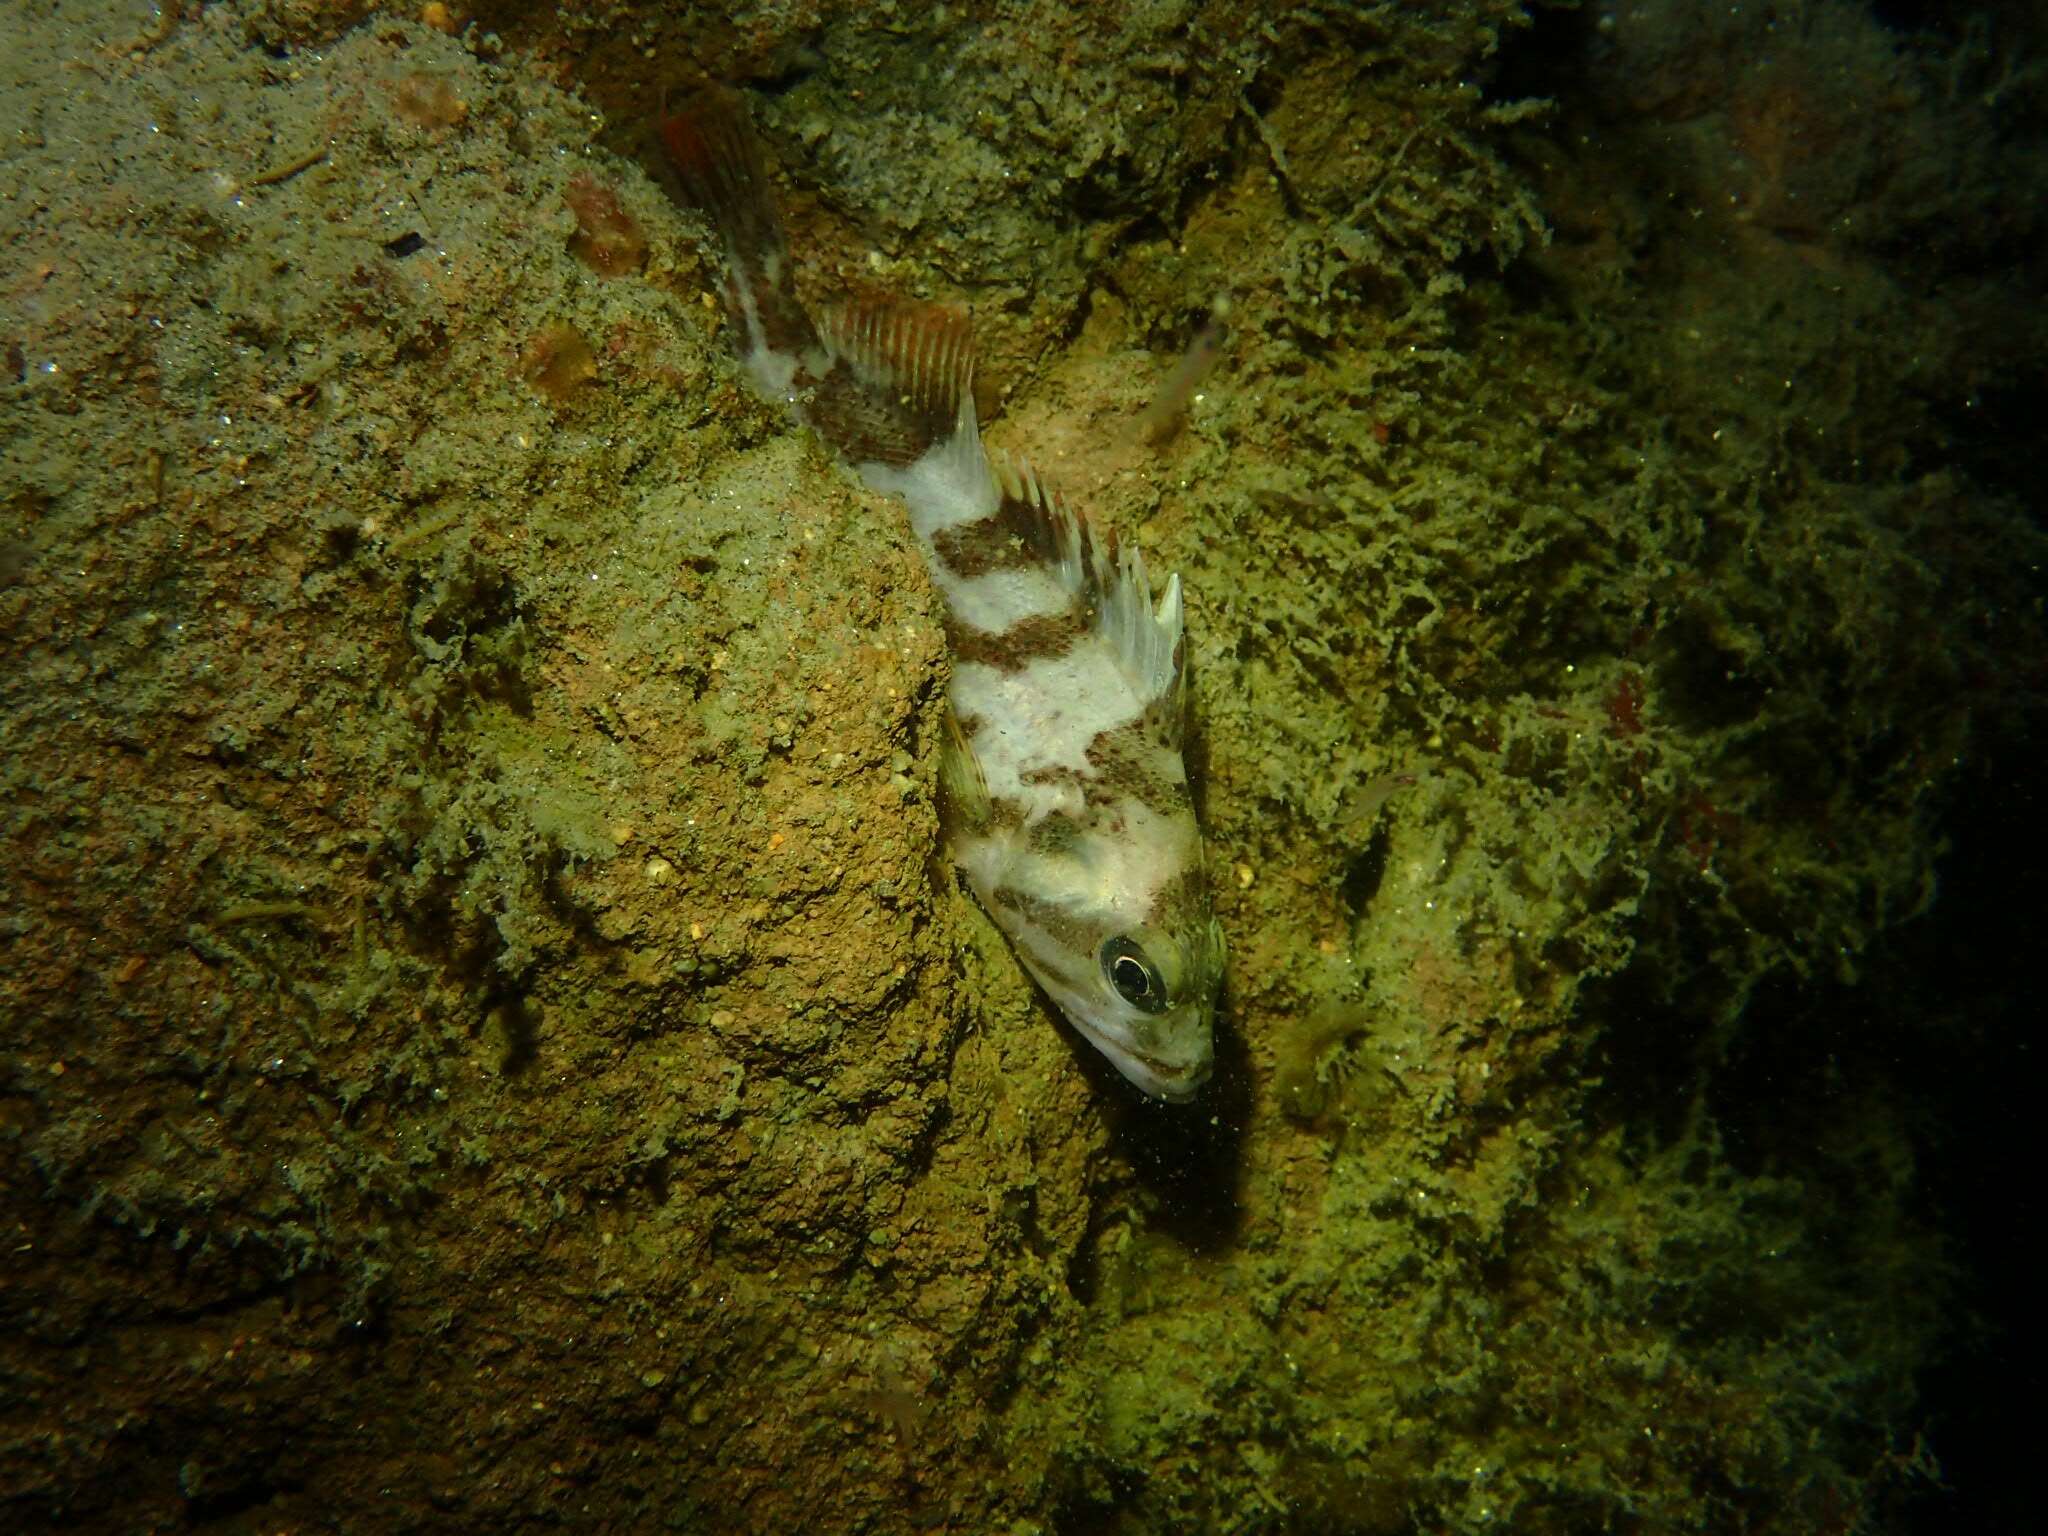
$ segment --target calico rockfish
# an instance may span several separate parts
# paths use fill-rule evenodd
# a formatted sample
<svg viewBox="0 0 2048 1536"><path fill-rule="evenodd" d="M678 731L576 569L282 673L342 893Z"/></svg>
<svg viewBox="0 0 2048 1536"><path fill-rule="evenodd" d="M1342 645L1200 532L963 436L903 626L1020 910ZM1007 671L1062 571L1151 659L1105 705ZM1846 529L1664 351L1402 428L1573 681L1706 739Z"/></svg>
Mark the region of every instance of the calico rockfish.
<svg viewBox="0 0 2048 1536"><path fill-rule="evenodd" d="M1071 1023L1141 1090L1169 1101L1193 1098L1213 1068L1212 1021L1224 953L1205 878L1202 841L1183 758L1185 671L1181 585L1171 576L1155 606L1141 556L1065 504L1027 465L985 451L973 406L971 328L964 312L909 302L870 302L815 320L794 294L787 244L755 137L734 92L701 92L661 126L686 201L707 216L724 248L723 300L744 370L760 392L817 432L871 489L902 498L941 599L951 660L950 727L940 778L949 852L1026 969Z"/></svg>

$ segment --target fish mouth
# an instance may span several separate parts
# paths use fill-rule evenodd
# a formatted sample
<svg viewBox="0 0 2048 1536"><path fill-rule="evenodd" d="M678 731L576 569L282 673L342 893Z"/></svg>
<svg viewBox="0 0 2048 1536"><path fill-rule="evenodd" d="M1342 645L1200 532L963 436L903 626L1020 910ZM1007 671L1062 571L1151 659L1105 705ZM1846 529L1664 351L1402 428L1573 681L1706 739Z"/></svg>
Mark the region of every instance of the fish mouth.
<svg viewBox="0 0 2048 1536"><path fill-rule="evenodd" d="M1075 1027L1118 1071L1123 1077L1148 1096L1176 1103L1193 1100L1213 1072L1213 1058L1207 1057L1194 1061L1172 1061L1141 1050L1086 1021L1068 1016Z"/></svg>
<svg viewBox="0 0 2048 1536"><path fill-rule="evenodd" d="M1184 1102L1195 1097L1210 1075L1211 1062L1174 1064L1139 1051L1125 1049L1124 1055L1145 1068L1156 1084L1151 1090L1157 1096L1173 1102Z"/></svg>

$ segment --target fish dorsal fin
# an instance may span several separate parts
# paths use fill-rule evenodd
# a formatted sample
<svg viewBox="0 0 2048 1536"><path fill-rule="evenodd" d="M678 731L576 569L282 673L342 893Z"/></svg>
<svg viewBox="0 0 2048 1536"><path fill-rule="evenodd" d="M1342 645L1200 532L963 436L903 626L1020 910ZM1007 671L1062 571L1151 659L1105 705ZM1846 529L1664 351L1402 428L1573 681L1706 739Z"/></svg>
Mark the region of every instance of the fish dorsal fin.
<svg viewBox="0 0 2048 1536"><path fill-rule="evenodd" d="M1106 644L1163 737L1176 748L1181 744L1184 722L1183 611L1179 576L1170 576L1156 606L1140 551L1074 510L1039 478L1028 462L997 453L992 460L1001 506L997 516L1029 545L1043 550L1061 583L1091 616L1093 630Z"/></svg>
<svg viewBox="0 0 2048 1536"><path fill-rule="evenodd" d="M973 356L971 319L963 309L926 303L874 300L850 306L827 318L821 330L833 365L816 387L807 413L820 432L853 464L903 469L960 436L976 437L972 398Z"/></svg>
<svg viewBox="0 0 2048 1536"><path fill-rule="evenodd" d="M830 364L811 389L803 407L805 417L872 489L904 498L919 538L928 541L940 528L986 516L996 501L976 419L972 384L974 363L970 318L963 309L924 303L873 301L841 310L822 329Z"/></svg>
<svg viewBox="0 0 2048 1536"><path fill-rule="evenodd" d="M878 298L850 305L834 314L826 324L828 341L837 355L845 357L865 383L892 398L898 407L932 423L936 435L950 430L958 420L963 402L970 404L974 361L971 315L962 307Z"/></svg>

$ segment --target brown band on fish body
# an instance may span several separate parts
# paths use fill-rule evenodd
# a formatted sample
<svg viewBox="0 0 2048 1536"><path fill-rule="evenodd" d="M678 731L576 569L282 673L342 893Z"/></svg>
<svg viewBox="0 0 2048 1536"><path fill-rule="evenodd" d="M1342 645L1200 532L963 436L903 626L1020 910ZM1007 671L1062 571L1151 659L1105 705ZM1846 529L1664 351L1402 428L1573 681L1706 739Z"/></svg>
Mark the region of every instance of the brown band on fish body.
<svg viewBox="0 0 2048 1536"><path fill-rule="evenodd" d="M1086 955L1091 950L1085 926L1064 906L1013 886L996 888L991 894L991 901L997 906L1015 913L1072 949Z"/></svg>
<svg viewBox="0 0 2048 1536"><path fill-rule="evenodd" d="M876 464L899 470L913 463L929 450L929 443L894 403L863 379L846 359L840 357L812 387L804 417L847 462Z"/></svg>
<svg viewBox="0 0 2048 1536"><path fill-rule="evenodd" d="M1179 786L1162 776L1158 768L1159 742L1142 718L1100 731L1091 741L1084 754L1102 790L1115 795L1128 795L1155 809L1169 810L1185 792L1183 780Z"/></svg>
<svg viewBox="0 0 2048 1536"><path fill-rule="evenodd" d="M933 555L950 574L967 580L999 570L1016 570L1043 566L1061 558L1059 531L1049 523L1041 504L1003 489L996 510L988 517L941 530L933 539Z"/></svg>
<svg viewBox="0 0 2048 1536"><path fill-rule="evenodd" d="M996 632L979 629L948 616L945 626L947 641L956 666L978 664L1013 672L1037 659L1063 656L1088 632L1086 616L1075 606L1061 612L1029 617Z"/></svg>

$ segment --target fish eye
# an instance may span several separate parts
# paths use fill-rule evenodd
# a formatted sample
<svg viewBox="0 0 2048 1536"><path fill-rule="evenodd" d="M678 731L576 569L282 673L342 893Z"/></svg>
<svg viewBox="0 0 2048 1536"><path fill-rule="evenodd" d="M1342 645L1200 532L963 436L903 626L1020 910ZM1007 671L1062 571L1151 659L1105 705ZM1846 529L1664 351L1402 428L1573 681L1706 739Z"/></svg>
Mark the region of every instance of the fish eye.
<svg viewBox="0 0 2048 1536"><path fill-rule="evenodd" d="M1120 936L1106 940L1101 949L1100 960L1104 974L1121 997L1132 1006L1149 1013L1163 1013L1167 1005L1165 987L1157 969L1137 944L1129 938Z"/></svg>

